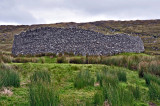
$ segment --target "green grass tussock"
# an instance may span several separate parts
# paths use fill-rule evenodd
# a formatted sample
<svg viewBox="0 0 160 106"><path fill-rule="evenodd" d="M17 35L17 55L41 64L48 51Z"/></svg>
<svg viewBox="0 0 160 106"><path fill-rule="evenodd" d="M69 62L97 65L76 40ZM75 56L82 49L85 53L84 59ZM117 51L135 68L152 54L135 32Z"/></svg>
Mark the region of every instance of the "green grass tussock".
<svg viewBox="0 0 160 106"><path fill-rule="evenodd" d="M52 85L49 85L45 83L38 83L36 84L31 84L29 87L29 101L31 106L58 106L59 104L59 97L57 93L54 89Z"/></svg>
<svg viewBox="0 0 160 106"><path fill-rule="evenodd" d="M87 70L83 70L79 72L74 80L74 87L79 89L83 88L87 86L94 86L94 77L92 77L91 73Z"/></svg>
<svg viewBox="0 0 160 106"><path fill-rule="evenodd" d="M61 57L57 57L57 63L68 63L68 61L65 56L59 56Z"/></svg>
<svg viewBox="0 0 160 106"><path fill-rule="evenodd" d="M35 71L31 77L30 78L31 82L29 86L29 101L31 106L58 106L60 101L59 99L59 95L58 94L54 88L54 86L51 82L51 77L49 72L44 70L42 71Z"/></svg>
<svg viewBox="0 0 160 106"><path fill-rule="evenodd" d="M113 106L134 106L134 98L132 94L128 91L121 87L117 87L109 86L108 89L108 99L109 103Z"/></svg>
<svg viewBox="0 0 160 106"><path fill-rule="evenodd" d="M138 85L135 86L137 87L131 86L127 87L129 88L129 91L131 91L133 95L136 100L140 99L141 97L140 89Z"/></svg>
<svg viewBox="0 0 160 106"><path fill-rule="evenodd" d="M122 71L119 71L117 74L119 81L126 82L127 82L126 73Z"/></svg>
<svg viewBox="0 0 160 106"><path fill-rule="evenodd" d="M30 78L32 83L41 82L50 83L51 81L51 77L49 72L44 70L39 70L41 71L35 71L31 77Z"/></svg>
<svg viewBox="0 0 160 106"><path fill-rule="evenodd" d="M149 88L149 94L150 100L159 101L160 101L160 85L156 84L158 83L151 82Z"/></svg>
<svg viewBox="0 0 160 106"><path fill-rule="evenodd" d="M93 104L96 106L102 106L105 100L104 99L103 93L100 91L98 92L96 92L93 98Z"/></svg>
<svg viewBox="0 0 160 106"><path fill-rule="evenodd" d="M73 57L69 59L69 63L78 64L85 64L86 62L84 57Z"/></svg>
<svg viewBox="0 0 160 106"><path fill-rule="evenodd" d="M144 78L145 80L147 85L150 85L151 81L156 83L160 85L160 78L157 76L147 73L144 74Z"/></svg>
<svg viewBox="0 0 160 106"><path fill-rule="evenodd" d="M14 87L20 87L20 78L18 73L13 70L6 70L0 69L0 87L9 87L13 86Z"/></svg>

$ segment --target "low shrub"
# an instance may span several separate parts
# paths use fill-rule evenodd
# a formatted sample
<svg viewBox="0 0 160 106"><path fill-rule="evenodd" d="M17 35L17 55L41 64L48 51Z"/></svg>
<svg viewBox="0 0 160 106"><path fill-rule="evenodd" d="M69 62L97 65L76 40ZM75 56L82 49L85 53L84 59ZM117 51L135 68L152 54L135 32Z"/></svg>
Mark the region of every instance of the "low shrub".
<svg viewBox="0 0 160 106"><path fill-rule="evenodd" d="M149 73L160 76L160 61L151 61L147 62L141 62L139 63L139 67L138 68L140 77L143 77L144 75L144 73Z"/></svg>
<svg viewBox="0 0 160 106"><path fill-rule="evenodd" d="M79 89L83 88L87 86L94 86L94 77L92 77L91 73L87 70L83 71L80 71L77 75L74 81L74 87Z"/></svg>
<svg viewBox="0 0 160 106"><path fill-rule="evenodd" d="M120 63L121 59L122 58L116 57L118 58L112 57L103 57L101 61L101 63L108 65L111 65L120 66L120 65L121 61Z"/></svg>
<svg viewBox="0 0 160 106"><path fill-rule="evenodd" d="M147 72L148 72L155 75L159 75L160 77L160 61L151 61L149 64L148 68L146 69L148 69Z"/></svg>
<svg viewBox="0 0 160 106"><path fill-rule="evenodd" d="M43 71L39 70L41 71L35 71L31 77L30 78L32 83L43 82L50 83L51 81L51 77L49 72L47 71Z"/></svg>
<svg viewBox="0 0 160 106"><path fill-rule="evenodd" d="M49 85L45 83L39 83L35 84L30 84L29 87L29 101L31 106L58 106L60 102L58 93L55 91L52 85Z"/></svg>
<svg viewBox="0 0 160 106"><path fill-rule="evenodd" d="M65 56L60 56L62 57L57 57L57 63L68 63L68 62Z"/></svg>
<svg viewBox="0 0 160 106"><path fill-rule="evenodd" d="M21 57L17 57L13 59L13 62L16 63L26 63L30 62L37 63L38 61L38 59L34 58Z"/></svg>
<svg viewBox="0 0 160 106"><path fill-rule="evenodd" d="M11 63L13 61L13 57L12 57L9 55L2 55L1 58L4 63Z"/></svg>
<svg viewBox="0 0 160 106"><path fill-rule="evenodd" d="M13 70L14 69L10 64L2 62L0 65L0 69L7 70Z"/></svg>
<svg viewBox="0 0 160 106"><path fill-rule="evenodd" d="M78 57L73 57L69 59L69 63L80 64L85 64L85 58L81 57L82 58Z"/></svg>
<svg viewBox="0 0 160 106"><path fill-rule="evenodd" d="M15 87L19 87L20 85L20 78L18 74L18 73L13 70L4 70L0 69L0 87L4 86L5 87L11 86Z"/></svg>
<svg viewBox="0 0 160 106"><path fill-rule="evenodd" d="M100 64L101 60L101 57L99 56L86 56L86 63L89 64Z"/></svg>
<svg viewBox="0 0 160 106"><path fill-rule="evenodd" d="M117 74L119 81L126 82L127 81L126 72L121 71L120 70Z"/></svg>

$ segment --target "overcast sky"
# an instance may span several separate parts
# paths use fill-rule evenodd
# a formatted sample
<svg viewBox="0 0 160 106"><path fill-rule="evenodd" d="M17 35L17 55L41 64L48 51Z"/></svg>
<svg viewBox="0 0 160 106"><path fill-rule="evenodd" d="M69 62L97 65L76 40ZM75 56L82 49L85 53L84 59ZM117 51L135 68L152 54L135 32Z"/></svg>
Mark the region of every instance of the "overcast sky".
<svg viewBox="0 0 160 106"><path fill-rule="evenodd" d="M45 24L63 22L87 22L91 21L108 20L126 20L147 19L160 19L160 0L0 0L0 25L15 24Z"/></svg>

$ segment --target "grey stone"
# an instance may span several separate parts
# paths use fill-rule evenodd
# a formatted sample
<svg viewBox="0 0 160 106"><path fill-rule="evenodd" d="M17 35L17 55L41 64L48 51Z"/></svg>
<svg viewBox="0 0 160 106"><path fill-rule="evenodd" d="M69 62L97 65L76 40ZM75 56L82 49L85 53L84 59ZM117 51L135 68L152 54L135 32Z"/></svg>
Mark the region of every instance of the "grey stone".
<svg viewBox="0 0 160 106"><path fill-rule="evenodd" d="M137 37L124 34L110 35L106 35L96 32L88 30L73 28L59 28L43 27L38 29L30 30L26 31L14 36L14 41L12 49L12 54L14 55L18 55L22 54L24 55L29 54L33 55L43 53L54 53L56 54L65 52L79 54L84 55L88 54L89 55L112 55L117 53L128 52L134 52L139 53L144 51L144 47L143 42L140 37L136 36Z"/></svg>

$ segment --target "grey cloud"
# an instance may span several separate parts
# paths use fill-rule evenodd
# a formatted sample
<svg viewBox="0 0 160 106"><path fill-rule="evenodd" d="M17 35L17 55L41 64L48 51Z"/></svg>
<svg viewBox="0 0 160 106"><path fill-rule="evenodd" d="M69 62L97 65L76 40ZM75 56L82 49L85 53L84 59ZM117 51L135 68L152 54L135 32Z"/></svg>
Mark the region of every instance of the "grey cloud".
<svg viewBox="0 0 160 106"><path fill-rule="evenodd" d="M9 0L11 1L7 0L9 1L5 0L2 0L0 4L0 12L1 16L0 17L0 21L5 22L9 22L7 23L11 22L19 24L29 24L38 23L39 20L34 17L32 13L31 15L30 11L29 13L26 8L22 8L24 7L18 4L16 4L16 0ZM42 19L41 21L43 21Z"/></svg>
<svg viewBox="0 0 160 106"><path fill-rule="evenodd" d="M71 12L76 12L75 14L78 16L86 16L86 18L91 17L95 17L99 15L103 15L107 17L114 17L118 19L125 19L123 20L129 19L133 19L138 17L140 19L151 19L160 18L159 12L160 8L159 4L160 4L159 0L109 0L1 0L0 5L0 12L1 16L0 17L0 21L7 22L14 22L22 24L30 24L41 23L45 23L46 19L45 19L40 16L36 17L34 13L36 11L41 14L42 13L46 12L47 13L52 14L51 18L60 17L59 15L60 14L64 14L63 10L67 10ZM51 13L55 10L61 10L59 14L55 14Z"/></svg>
<svg viewBox="0 0 160 106"><path fill-rule="evenodd" d="M123 14L127 13L126 15L131 15L127 12L131 13L135 13L134 14L136 17L136 13L142 12L141 15L148 15L145 13L152 13L158 14L160 7L159 8L160 1L156 0L149 1L145 0L66 0L66 2L65 4L69 5L74 9L81 9L86 12L93 15L98 14L110 14L108 15L117 14Z"/></svg>

